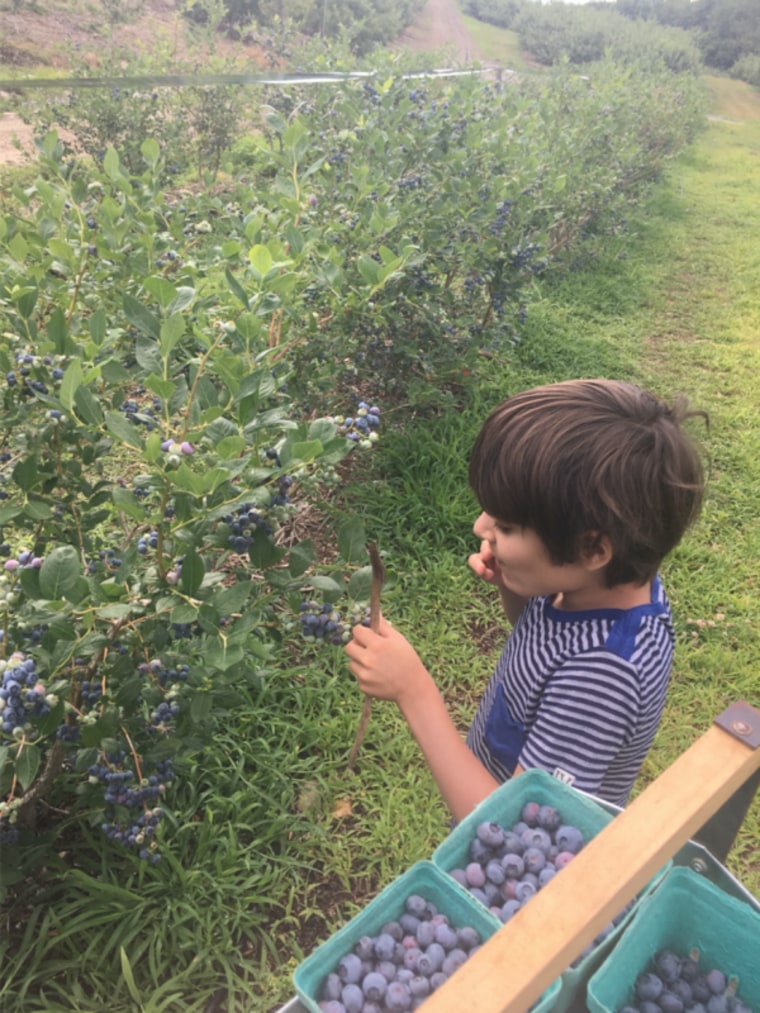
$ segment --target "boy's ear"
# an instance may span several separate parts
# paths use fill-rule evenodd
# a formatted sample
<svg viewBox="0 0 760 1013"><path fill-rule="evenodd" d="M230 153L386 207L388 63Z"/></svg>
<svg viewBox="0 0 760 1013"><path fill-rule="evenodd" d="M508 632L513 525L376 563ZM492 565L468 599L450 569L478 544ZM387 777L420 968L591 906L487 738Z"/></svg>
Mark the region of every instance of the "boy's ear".
<svg viewBox="0 0 760 1013"><path fill-rule="evenodd" d="M591 531L584 534L581 540L580 551L580 561L587 569L592 571L604 568L612 560L613 554L612 546L609 537L597 531Z"/></svg>

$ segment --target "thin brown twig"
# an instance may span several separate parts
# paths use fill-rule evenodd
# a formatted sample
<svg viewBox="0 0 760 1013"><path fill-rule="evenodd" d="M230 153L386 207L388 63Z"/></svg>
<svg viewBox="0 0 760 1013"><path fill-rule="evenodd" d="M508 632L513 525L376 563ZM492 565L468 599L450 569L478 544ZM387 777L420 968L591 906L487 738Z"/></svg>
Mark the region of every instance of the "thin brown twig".
<svg viewBox="0 0 760 1013"><path fill-rule="evenodd" d="M380 617L380 596L385 577L385 571L375 542L368 544L368 550L372 567L372 578L370 600L370 627L373 632L378 632ZM352 771L356 762L357 756L367 730L372 708L372 697L365 695L357 732L349 756L347 767L348 771Z"/></svg>

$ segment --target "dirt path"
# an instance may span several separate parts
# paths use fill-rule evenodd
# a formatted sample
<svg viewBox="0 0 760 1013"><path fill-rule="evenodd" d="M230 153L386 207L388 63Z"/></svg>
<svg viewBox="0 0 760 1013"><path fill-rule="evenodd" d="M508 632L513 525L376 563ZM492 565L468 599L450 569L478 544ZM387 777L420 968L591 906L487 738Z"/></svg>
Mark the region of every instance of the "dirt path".
<svg viewBox="0 0 760 1013"><path fill-rule="evenodd" d="M93 30L86 27L76 13L67 13L65 7L42 14L32 10L0 12L0 37L7 41L0 49L0 77L4 77L3 68L34 63L34 55L65 73L71 50L97 69L100 61L97 54L103 51L103 39ZM398 46L420 52L439 50L457 64L479 58L455 0L429 0L428 4L398 42ZM138 46L141 40L162 38L175 47L180 46L176 12L168 0L148 0L143 14L135 22L116 28L126 46ZM35 157L32 128L15 113L7 112L0 115L0 165L20 165L28 163ZM237 45L237 50L252 63L260 62L260 55L255 48ZM221 46L233 50L235 44L222 42Z"/></svg>
<svg viewBox="0 0 760 1013"><path fill-rule="evenodd" d="M429 0L427 5L414 22L405 32L399 41L400 45L414 51L429 51L442 50L448 55L452 55L457 62L469 62L480 58L464 23L460 10L455 0Z"/></svg>

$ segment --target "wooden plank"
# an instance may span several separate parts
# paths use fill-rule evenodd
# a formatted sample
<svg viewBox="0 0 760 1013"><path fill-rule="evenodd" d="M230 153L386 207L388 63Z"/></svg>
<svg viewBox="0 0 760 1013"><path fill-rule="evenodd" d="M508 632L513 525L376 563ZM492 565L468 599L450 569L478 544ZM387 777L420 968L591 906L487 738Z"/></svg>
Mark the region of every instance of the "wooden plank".
<svg viewBox="0 0 760 1013"><path fill-rule="evenodd" d="M670 766L584 848L563 871L550 882L451 977L449 981L425 1000L425 1013L523 1013L644 886L665 863L760 766L760 748L753 749L715 724Z"/></svg>

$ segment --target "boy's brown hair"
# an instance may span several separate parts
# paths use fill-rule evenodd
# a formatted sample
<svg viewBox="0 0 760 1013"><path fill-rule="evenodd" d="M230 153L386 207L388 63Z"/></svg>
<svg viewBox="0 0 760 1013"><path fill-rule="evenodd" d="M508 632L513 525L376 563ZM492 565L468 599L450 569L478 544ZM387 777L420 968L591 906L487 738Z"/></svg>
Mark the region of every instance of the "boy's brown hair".
<svg viewBox="0 0 760 1013"><path fill-rule="evenodd" d="M698 446L681 425L686 418L704 413L690 410L683 399L670 406L631 383L612 380L573 380L530 389L508 398L486 420L474 444L469 467L469 481L484 511L500 521L531 528L540 536L554 564L574 562L600 535L609 537L613 554L604 574L608 588L623 583L642 584L654 576L663 558L678 544L689 525L699 516L705 480Z"/></svg>

